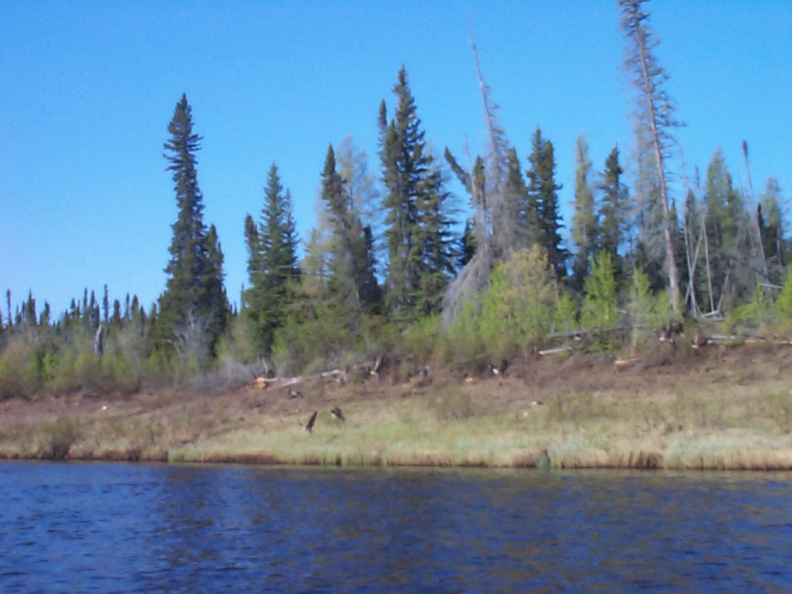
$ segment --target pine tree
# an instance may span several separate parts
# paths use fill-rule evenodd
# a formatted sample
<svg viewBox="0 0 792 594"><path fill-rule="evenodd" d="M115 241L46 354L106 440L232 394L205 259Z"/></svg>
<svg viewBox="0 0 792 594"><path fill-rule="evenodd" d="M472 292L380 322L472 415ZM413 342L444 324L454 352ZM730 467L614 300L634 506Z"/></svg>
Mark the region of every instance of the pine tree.
<svg viewBox="0 0 792 594"><path fill-rule="evenodd" d="M222 286L222 260L215 230L208 241L206 227L203 220L203 197L198 185L195 154L200 148L201 139L193 130L192 110L184 94L177 104L168 131L171 136L164 146L165 156L169 163L168 170L173 172L178 211L177 221L172 225L173 235L169 250L170 259L165 271L168 276L165 290L159 299L159 311L157 331L160 340L175 346L182 356L196 356L200 364L212 352L224 325L218 321L218 309L226 306Z"/></svg>
<svg viewBox="0 0 792 594"><path fill-rule="evenodd" d="M546 252L549 264L559 278L566 277L566 262L567 252L561 245L561 237L560 232L562 228L557 191L563 187L555 183L555 170L556 166L552 142L543 138L538 126L532 139L532 151L528 159L531 168L525 173L528 179L528 208L530 212L534 210L538 213L539 233L537 239L538 243Z"/></svg>
<svg viewBox="0 0 792 594"><path fill-rule="evenodd" d="M299 280L296 251L298 241L289 192L282 187L277 165L273 162L268 174L263 206L258 227L254 224L251 216L247 215L245 222L245 240L249 251L248 266L250 286L243 294L243 312L253 326L254 341L260 352L268 353L271 348L275 330L284 324L287 313L287 308L293 297L291 286Z"/></svg>

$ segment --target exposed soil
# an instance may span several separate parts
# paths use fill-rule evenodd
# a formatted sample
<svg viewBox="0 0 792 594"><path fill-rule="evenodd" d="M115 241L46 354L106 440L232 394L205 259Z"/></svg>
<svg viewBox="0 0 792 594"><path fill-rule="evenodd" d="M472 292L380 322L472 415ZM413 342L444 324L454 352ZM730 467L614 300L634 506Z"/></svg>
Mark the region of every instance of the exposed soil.
<svg viewBox="0 0 792 594"><path fill-rule="evenodd" d="M48 432L64 418L73 419L90 438L66 447L63 457L96 459L167 460L171 451L226 433L264 426L295 427L305 423L313 410L323 411L325 420L334 406L359 415L397 405L406 399L431 400L438 394L463 390L471 397L443 412L449 420L525 413L533 407L546 406L560 395L599 393L618 394L620 398L648 399L672 386L686 386L686 390L717 399L718 393L735 387L788 385L792 377L792 346L757 344L734 346L708 346L699 350L659 343L636 358L621 358L611 355L561 353L510 363L504 373L493 374L485 363L479 371L450 367L414 375L392 368L378 377L362 376L343 383L331 378L314 377L286 385L280 380L267 381L266 387L254 382L222 389L205 390L181 388L149 389L133 394L83 392L61 397L42 396L30 399L16 398L0 402L0 457L47 458L60 456L46 445ZM263 452L216 455L210 461L267 464L280 462L276 456ZM636 459L624 465L662 466L662 455L654 451L627 454ZM535 466L541 462L542 451L527 454L520 465ZM429 455L422 458L428 464L438 464L444 461ZM130 439L131 429L143 433ZM111 444L123 438L118 448ZM143 417L145 422L135 422L136 417ZM646 420L635 419L636 426ZM785 429L779 421L779 433ZM611 464L605 459L600 466Z"/></svg>

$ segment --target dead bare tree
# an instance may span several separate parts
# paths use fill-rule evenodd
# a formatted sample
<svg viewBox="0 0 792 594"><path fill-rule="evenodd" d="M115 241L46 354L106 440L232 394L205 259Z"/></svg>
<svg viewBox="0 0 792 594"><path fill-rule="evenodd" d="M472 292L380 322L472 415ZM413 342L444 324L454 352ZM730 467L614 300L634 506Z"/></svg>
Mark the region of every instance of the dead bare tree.
<svg viewBox="0 0 792 594"><path fill-rule="evenodd" d="M743 139L742 148L747 172L749 191L749 201L748 208L751 213L752 222L756 233L754 245L752 241L755 252L757 245L763 273L764 273L761 282L768 283L768 273L767 262L763 244L762 237L757 208L757 203L753 192L751 171L748 153L748 147L747 142Z"/></svg>
<svg viewBox="0 0 792 594"><path fill-rule="evenodd" d="M628 41L626 67L637 93L637 102L638 108L636 115L640 124L648 129L657 172L662 210L666 265L672 309L676 314L680 306L679 272L676 263L673 240L674 232L674 221L672 221L666 171L666 162L673 139L669 132L680 124L673 119L674 109L667 94L663 89L663 84L668 78L668 74L658 63L653 51L658 43L647 22L649 16L642 6L649 0L619 0L622 15L621 25Z"/></svg>
<svg viewBox="0 0 792 594"><path fill-rule="evenodd" d="M519 220L519 213L513 212L513 201L508 201L507 191L508 183L508 144L504 133L498 122L497 114L498 106L491 98L491 90L483 78L472 28L469 22L470 40L483 103L490 146L486 166L478 158L474 164L468 151L468 171L463 170L447 149L446 158L454 171L470 193L473 212L474 233L477 245L475 254L449 285L444 295L442 320L445 327L456 319L466 301L480 292L488 284L490 272L495 262L493 248L497 247L500 255L507 251L510 242L514 242L518 233L514 227Z"/></svg>

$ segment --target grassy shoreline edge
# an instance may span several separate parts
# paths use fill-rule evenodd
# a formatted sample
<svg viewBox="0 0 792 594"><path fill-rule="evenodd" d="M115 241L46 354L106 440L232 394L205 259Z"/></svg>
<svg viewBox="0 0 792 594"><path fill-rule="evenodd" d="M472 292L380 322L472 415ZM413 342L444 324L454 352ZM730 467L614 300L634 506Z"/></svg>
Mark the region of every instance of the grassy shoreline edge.
<svg viewBox="0 0 792 594"><path fill-rule="evenodd" d="M624 367L615 365L615 357L583 354L553 359L539 357L514 368L509 377L494 377L486 369L475 375L446 369L433 372L432 376L342 385L332 380L317 379L300 385L305 397L295 399L273 382L266 390L254 383L206 393L185 392L183 388L124 395L79 393L67 397L7 400L0 403L0 459L33 459L369 467L462 467L495 468L723 470L792 470L792 350L744 347L697 353L665 347ZM300 427L312 410L320 411L313 435ZM330 407L341 405L348 419L342 423L330 416Z"/></svg>

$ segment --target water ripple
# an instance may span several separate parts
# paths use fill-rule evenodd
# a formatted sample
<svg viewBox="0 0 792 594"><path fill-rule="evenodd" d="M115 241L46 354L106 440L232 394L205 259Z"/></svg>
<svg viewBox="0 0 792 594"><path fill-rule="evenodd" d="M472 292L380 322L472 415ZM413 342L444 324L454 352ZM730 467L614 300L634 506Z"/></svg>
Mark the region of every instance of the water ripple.
<svg viewBox="0 0 792 594"><path fill-rule="evenodd" d="M354 470L246 467L0 462L0 590L4 592L209 592L230 591L359 592L632 591L792 591L792 474L578 472L574 473L482 470Z"/></svg>

